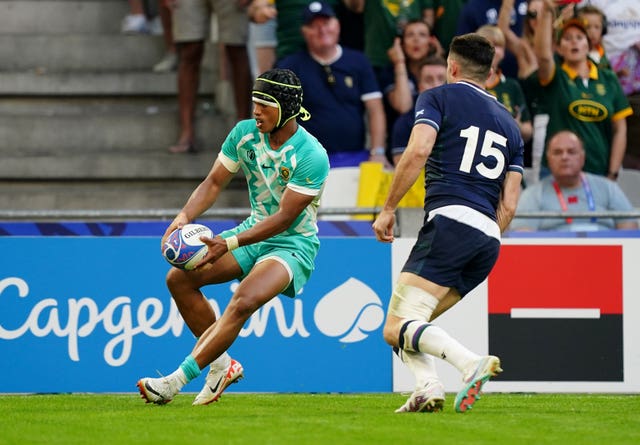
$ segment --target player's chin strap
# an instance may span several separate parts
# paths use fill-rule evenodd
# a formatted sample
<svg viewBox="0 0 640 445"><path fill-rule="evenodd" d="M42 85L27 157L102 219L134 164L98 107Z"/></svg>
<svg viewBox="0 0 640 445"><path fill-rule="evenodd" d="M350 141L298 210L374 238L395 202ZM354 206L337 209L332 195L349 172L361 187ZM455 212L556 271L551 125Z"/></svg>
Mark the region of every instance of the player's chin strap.
<svg viewBox="0 0 640 445"><path fill-rule="evenodd" d="M294 119L298 117L303 121L307 121L311 118L311 114L305 108L301 106L298 112L288 118L283 122L279 123L270 133L273 133L284 127L285 124L292 119Z"/></svg>
<svg viewBox="0 0 640 445"><path fill-rule="evenodd" d="M300 110L298 115L300 118L300 120L304 121L308 121L311 117L311 116L310 112L303 107L301 105Z"/></svg>

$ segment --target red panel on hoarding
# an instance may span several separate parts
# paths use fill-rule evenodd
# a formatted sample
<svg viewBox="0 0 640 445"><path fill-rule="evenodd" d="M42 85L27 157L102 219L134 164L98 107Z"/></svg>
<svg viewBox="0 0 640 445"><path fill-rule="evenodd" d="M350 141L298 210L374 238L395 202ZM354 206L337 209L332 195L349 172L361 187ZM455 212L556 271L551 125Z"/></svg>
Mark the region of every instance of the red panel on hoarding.
<svg viewBox="0 0 640 445"><path fill-rule="evenodd" d="M496 265L490 275L488 280L489 302L489 313L498 314L509 314L512 308L600 308L601 314L622 314L622 246L566 245L503 245Z"/></svg>

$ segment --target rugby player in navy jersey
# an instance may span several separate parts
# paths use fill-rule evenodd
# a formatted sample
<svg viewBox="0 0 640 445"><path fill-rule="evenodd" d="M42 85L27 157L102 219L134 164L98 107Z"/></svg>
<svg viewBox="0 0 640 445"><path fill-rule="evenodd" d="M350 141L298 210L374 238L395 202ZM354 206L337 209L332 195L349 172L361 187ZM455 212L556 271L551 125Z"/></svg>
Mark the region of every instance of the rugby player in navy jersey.
<svg viewBox="0 0 640 445"><path fill-rule="evenodd" d="M523 144L517 124L508 111L483 88L490 72L494 49L488 40L476 34L466 34L452 39L447 62L447 84L422 93L416 102L414 124L408 145L399 162L384 206L373 226L377 240L392 243L396 209L399 202L415 181L422 168L426 166L425 219L414 246L393 290L383 333L385 341L391 345L416 378L416 388L405 404L395 412L430 412L442 410L445 397L444 388L436 373L434 356L445 360L462 372L463 386L455 398L454 407L457 412L465 412L473 406L484 384L502 370L499 358L491 355L481 356L469 350L431 321L450 308L488 277L499 255L501 234L508 226L516 211L523 171Z"/></svg>

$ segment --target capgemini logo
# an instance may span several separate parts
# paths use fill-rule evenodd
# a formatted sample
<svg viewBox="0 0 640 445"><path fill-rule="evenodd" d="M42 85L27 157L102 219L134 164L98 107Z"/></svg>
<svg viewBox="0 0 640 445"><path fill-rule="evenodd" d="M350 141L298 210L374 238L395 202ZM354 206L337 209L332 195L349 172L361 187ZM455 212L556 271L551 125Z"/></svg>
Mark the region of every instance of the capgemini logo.
<svg viewBox="0 0 640 445"><path fill-rule="evenodd" d="M339 341L343 343L353 343L366 339L369 333L374 331L382 325L384 318L384 312L380 298L371 288L361 281L350 277L346 282L337 287L323 297L316 306L314 313L314 320L317 327L323 334L332 337L340 337Z"/></svg>

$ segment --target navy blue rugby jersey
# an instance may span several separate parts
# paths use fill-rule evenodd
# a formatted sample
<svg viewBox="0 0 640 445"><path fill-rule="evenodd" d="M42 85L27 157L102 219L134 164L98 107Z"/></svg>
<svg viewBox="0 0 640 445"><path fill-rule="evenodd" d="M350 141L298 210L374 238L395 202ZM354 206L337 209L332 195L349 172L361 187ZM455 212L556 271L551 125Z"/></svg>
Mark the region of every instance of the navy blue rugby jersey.
<svg viewBox="0 0 640 445"><path fill-rule="evenodd" d="M505 107L486 91L470 83L456 82L425 91L419 97L416 103L414 125L425 124L432 126L438 133L432 152L426 163L426 193L425 212L448 205L463 205L474 209L496 220L496 211L504 179L507 171L523 172L523 143L517 123Z"/></svg>

